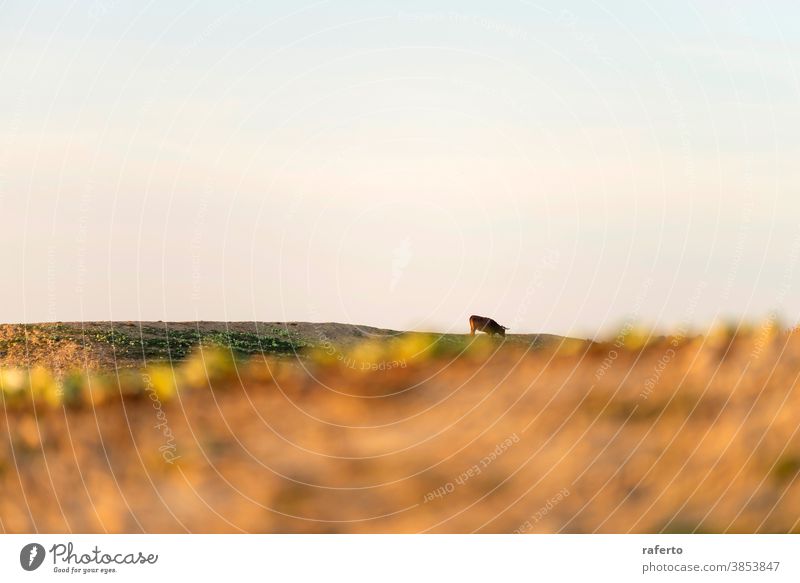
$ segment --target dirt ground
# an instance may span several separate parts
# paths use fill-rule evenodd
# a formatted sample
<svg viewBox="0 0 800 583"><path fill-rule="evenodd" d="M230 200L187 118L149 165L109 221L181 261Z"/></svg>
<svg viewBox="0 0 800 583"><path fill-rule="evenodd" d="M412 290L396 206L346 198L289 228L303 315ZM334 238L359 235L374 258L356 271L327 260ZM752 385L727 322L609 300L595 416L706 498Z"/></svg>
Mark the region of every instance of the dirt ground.
<svg viewBox="0 0 800 583"><path fill-rule="evenodd" d="M0 420L0 529L12 532L800 532L800 447L799 336L757 329L747 333L658 340L639 347L617 343L569 345L557 343L531 350L522 344L481 342L479 350L427 356L404 345L381 353L373 344L351 351L335 348L328 359L252 357L230 369L216 369L208 358L201 364L209 376L182 374L175 395L149 391L81 404L6 406Z"/></svg>

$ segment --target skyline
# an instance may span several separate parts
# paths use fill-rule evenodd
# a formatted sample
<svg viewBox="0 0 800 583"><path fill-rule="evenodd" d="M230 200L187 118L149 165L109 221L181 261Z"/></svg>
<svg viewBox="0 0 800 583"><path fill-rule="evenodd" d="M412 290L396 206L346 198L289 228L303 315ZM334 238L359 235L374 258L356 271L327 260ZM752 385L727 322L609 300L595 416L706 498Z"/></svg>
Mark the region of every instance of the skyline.
<svg viewBox="0 0 800 583"><path fill-rule="evenodd" d="M173 320L337 321L399 329L466 330L469 314L488 315L515 331L587 336L612 330L631 317L655 328L704 327L721 318L762 320L775 310L791 325L800 315L798 160L800 9L790 3L685 3L655 8L627 2L482 5L476 2L396 3L335 2L162 6L115 2L42 10L17 1L0 5L0 110L0 211L4 220L2 256L7 282L0 296L0 321Z"/></svg>

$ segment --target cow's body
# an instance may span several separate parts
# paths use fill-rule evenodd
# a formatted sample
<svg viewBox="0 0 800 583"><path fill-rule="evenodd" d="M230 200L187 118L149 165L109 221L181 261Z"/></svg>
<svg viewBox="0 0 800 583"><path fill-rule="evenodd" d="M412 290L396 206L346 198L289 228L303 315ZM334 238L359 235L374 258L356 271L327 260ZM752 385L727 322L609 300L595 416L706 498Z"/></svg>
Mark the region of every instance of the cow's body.
<svg viewBox="0 0 800 583"><path fill-rule="evenodd" d="M487 317L473 315L469 317L470 329L470 334L474 335L476 330L484 332L489 335L499 334L501 336L505 337L505 332L508 328L499 324L494 320Z"/></svg>

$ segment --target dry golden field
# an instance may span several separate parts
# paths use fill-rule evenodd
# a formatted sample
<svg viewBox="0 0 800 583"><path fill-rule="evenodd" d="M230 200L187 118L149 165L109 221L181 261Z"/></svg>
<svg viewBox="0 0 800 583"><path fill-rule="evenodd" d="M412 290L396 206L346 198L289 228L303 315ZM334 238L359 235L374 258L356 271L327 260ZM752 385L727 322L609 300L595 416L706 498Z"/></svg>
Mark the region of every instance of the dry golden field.
<svg viewBox="0 0 800 583"><path fill-rule="evenodd" d="M0 371L3 413L0 417L0 528L5 532L564 532L800 532L800 390L800 336L768 324L745 330L720 329L703 336L648 338L630 331L603 344L562 339L536 344L477 337L447 338L409 334L340 345L326 341L295 354L235 356L223 347L206 347L171 365L163 361L143 367L75 366L63 353L57 366L48 366L46 357L15 366L7 357Z"/></svg>

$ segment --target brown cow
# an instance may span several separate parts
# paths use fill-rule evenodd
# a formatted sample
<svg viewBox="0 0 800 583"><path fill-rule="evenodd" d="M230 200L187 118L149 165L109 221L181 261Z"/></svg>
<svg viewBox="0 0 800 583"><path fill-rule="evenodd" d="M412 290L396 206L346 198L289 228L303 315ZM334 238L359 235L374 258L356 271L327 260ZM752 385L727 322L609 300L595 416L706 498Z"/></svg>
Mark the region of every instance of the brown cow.
<svg viewBox="0 0 800 583"><path fill-rule="evenodd" d="M470 329L470 334L474 336L476 330L484 332L491 336L495 334L505 337L505 332L508 328L499 324L493 319L481 316L473 315L469 317Z"/></svg>

